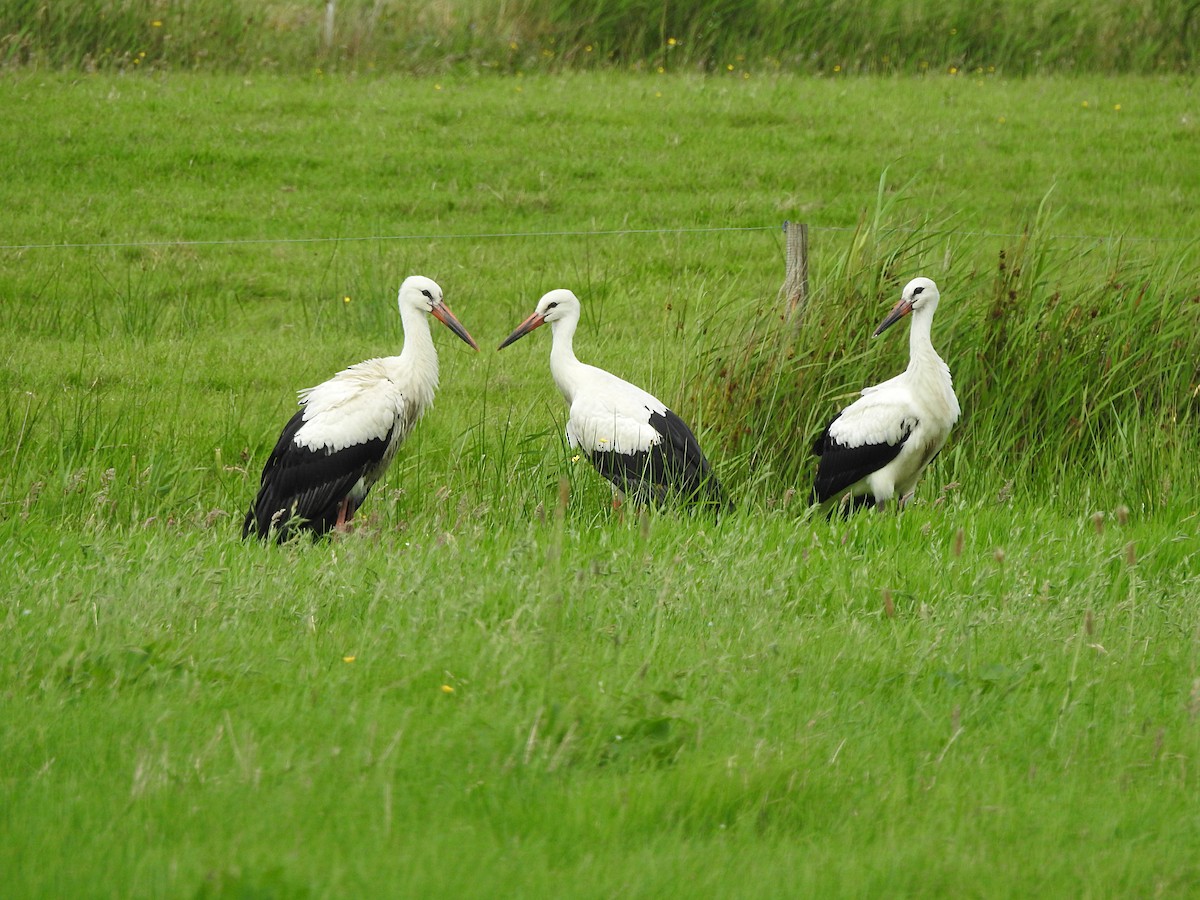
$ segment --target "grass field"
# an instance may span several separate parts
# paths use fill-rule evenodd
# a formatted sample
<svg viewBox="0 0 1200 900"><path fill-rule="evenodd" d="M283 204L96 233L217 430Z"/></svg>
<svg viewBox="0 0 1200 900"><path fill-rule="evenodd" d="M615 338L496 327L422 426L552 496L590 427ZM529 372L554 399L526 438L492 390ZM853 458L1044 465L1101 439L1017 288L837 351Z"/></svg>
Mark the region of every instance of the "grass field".
<svg viewBox="0 0 1200 900"><path fill-rule="evenodd" d="M0 871L6 896L692 895L1191 895L1200 889L1200 465L1197 95L1188 77L964 77L821 79L582 73L501 78L29 73L0 79L7 215L0 221L0 419L3 423L0 590ZM238 521L298 389L400 344L395 288L413 271L434 277L483 350L477 355L439 329L443 389L349 537L269 548L237 540ZM543 333L498 354L493 349L548 288L572 287L586 303L577 352L655 391L692 422L740 508L717 524L676 512L615 515L600 479L567 451ZM806 438L860 387L903 365L904 335L866 340L906 279L921 272L943 288L934 341L954 372L965 417L908 510L831 523L808 516ZM811 224L813 297L802 322L781 323L782 220Z"/></svg>

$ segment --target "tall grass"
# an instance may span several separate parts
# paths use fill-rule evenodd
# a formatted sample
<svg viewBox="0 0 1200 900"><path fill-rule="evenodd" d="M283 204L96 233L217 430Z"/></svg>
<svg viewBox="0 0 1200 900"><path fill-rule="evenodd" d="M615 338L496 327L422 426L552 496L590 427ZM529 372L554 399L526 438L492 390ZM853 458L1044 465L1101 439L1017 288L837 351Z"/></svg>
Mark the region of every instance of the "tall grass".
<svg viewBox="0 0 1200 900"><path fill-rule="evenodd" d="M901 370L908 352L902 332L871 342L866 338L897 297L903 282L922 272L936 272L943 299L933 333L935 346L950 365L964 414L936 471L944 485L966 471L975 479L997 473L994 460L1005 460L1003 481L992 488L1007 495L1009 481L1047 497L1103 483L1129 502L1159 506L1200 486L1193 477L1183 486L1163 474L1195 471L1185 463L1200 437L1200 293L1200 260L1194 247L1177 255L1140 258L1117 241L1092 243L1055 239L1049 231L1049 197L1019 236L1002 240L989 266L979 253L964 253L957 235L930 222L916 223L902 219L896 205L902 193L887 194L882 180L878 201L827 266L817 266L811 301L789 319L780 314L751 320L724 319L698 380L695 402L705 406L707 420L725 439L741 479L750 484L770 479L785 485L805 484L813 463L809 445L825 423L863 388ZM938 480L924 488L925 496L937 496Z"/></svg>
<svg viewBox="0 0 1200 900"><path fill-rule="evenodd" d="M600 66L740 73L780 69L815 73L969 71L1021 74L1067 71L1159 73L1191 68L1200 41L1197 3L1103 1L1085 6L1061 0L1016 3L939 0L919 4L857 0L722 0L692 0L683 4L644 0L582 4L551 0L450 0L436 5L405 0L341 0L330 19L324 3L197 0L85 0L71 4L5 0L0 3L0 57L7 65L81 69L153 69L426 72L458 67L509 72Z"/></svg>
<svg viewBox="0 0 1200 900"><path fill-rule="evenodd" d="M0 78L16 115L0 118L14 176L0 262L0 761L0 879L6 896L547 896L560 894L712 897L1194 894L1200 881L1196 803L1200 753L1200 546L1196 536L1194 252L1195 210L1183 203L1195 169L1188 87L1168 79L760 79L734 83L607 74L521 79L47 76ZM299 388L400 344L395 285L414 270L435 277L484 350L477 355L439 328L440 394L345 537L277 546L239 540L237 521ZM865 383L904 364L902 331L872 343L865 336L915 271L934 273L946 292L935 333L969 411L928 487L963 476L945 504L917 503L902 515L807 521L770 481L780 408L803 435ZM575 287L586 303L577 351L662 395L694 425L740 508L717 524L669 511L621 518L602 479L563 445L564 405L548 374L545 331L499 354L494 346L551 286ZM1064 438L990 457L1023 433L1009 420L1062 391L1079 407L1090 465L1055 475ZM803 215L813 226L813 299L801 318L780 322L774 300L783 254L764 224ZM1022 238L1010 211L1037 210L1051 162L1065 231L1163 238L1124 246L1054 237L1045 207ZM743 403L703 407L687 393L700 368L742 370L757 360ZM1002 486L1036 454L1035 486L1077 490L1066 504ZM1149 496L1172 478L1182 502L1142 512L1125 484ZM922 179L896 191L877 175L903 144L908 157L891 168ZM289 236L436 235L412 240L288 241ZM1080 107L1102 81L1107 110ZM753 341L732 322L759 319Z"/></svg>

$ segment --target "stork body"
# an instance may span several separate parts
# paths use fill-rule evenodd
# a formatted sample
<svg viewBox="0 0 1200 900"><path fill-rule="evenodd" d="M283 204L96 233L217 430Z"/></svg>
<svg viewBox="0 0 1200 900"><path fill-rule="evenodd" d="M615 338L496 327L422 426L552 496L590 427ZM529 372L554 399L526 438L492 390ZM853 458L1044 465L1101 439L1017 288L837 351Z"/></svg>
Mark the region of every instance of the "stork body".
<svg viewBox="0 0 1200 900"><path fill-rule="evenodd" d="M398 301L405 338L400 356L375 358L350 366L323 383L299 392L300 409L290 418L265 465L258 494L243 524L243 537L253 534L263 539L273 533L282 542L298 527L319 536L350 521L375 482L385 473L400 446L433 400L438 383L438 360L426 314L434 315L475 350L476 344L444 303L441 288L427 277L411 276L401 285Z"/></svg>
<svg viewBox="0 0 1200 900"><path fill-rule="evenodd" d="M566 435L570 446L584 452L595 467L620 492L637 502L659 504L673 498L722 510L732 508L694 436L687 424L655 396L603 369L580 362L573 351L573 339L580 315L580 301L570 290L553 290L542 297L533 313L500 345L502 349L547 321L552 327L550 366L553 379L569 407Z"/></svg>
<svg viewBox="0 0 1200 900"><path fill-rule="evenodd" d="M813 502L832 505L836 503L855 508L873 503L878 507L895 497L903 504L911 495L925 468L940 452L961 412L948 367L931 344L931 323L940 297L935 283L927 278L917 278L904 287L901 299L873 334L877 336L902 318L911 314L909 365L903 373L880 384L864 389L860 398L833 418L812 448L820 458L813 490Z"/></svg>

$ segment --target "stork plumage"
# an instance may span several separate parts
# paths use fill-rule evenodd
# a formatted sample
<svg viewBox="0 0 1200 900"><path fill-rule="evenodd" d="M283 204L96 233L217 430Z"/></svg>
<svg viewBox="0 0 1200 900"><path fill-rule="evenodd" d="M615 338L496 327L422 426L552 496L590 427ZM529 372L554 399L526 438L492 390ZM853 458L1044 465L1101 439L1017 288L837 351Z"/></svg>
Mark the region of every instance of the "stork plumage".
<svg viewBox="0 0 1200 900"><path fill-rule="evenodd" d="M659 504L672 498L725 511L731 507L695 437L683 420L653 395L603 369L580 362L573 351L573 339L580 317L581 303L571 291L559 289L543 295L535 309L499 346L499 350L545 323L550 323L552 335L550 366L553 379L569 407L566 435L570 446L585 453L598 471L621 492L636 502Z"/></svg>
<svg viewBox="0 0 1200 900"><path fill-rule="evenodd" d="M273 532L281 542L299 527L319 536L350 521L374 484L384 474L400 446L434 398L438 382L438 360L426 314L432 314L472 348L478 346L444 303L442 289L432 279L413 275L404 280L397 295L405 341L400 356L369 359L345 369L323 383L299 392L300 409L287 423L265 465L258 494L244 521L243 537L253 534L264 539Z"/></svg>
<svg viewBox="0 0 1200 900"><path fill-rule="evenodd" d="M931 342L931 323L940 298L935 282L922 276L907 283L898 302L872 335L877 336L911 313L909 365L903 373L885 382L863 389L861 397L831 420L812 448L820 458L812 495L813 502L834 506L834 502L856 508L873 503L880 506L896 496L902 505L913 492L922 472L941 450L961 412L947 364L936 353Z"/></svg>

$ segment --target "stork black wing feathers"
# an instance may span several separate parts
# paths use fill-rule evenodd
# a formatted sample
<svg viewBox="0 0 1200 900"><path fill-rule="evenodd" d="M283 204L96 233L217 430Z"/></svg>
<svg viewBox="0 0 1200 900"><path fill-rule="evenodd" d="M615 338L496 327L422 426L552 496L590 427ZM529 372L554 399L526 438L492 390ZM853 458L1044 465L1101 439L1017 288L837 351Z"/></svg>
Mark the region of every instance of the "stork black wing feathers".
<svg viewBox="0 0 1200 900"><path fill-rule="evenodd" d="M628 495L659 503L674 495L686 502L715 507L726 511L732 508L692 432L679 416L668 409L662 413L650 412L648 423L663 438L647 450L625 453L610 451L594 451L589 455L597 471Z"/></svg>
<svg viewBox="0 0 1200 900"><path fill-rule="evenodd" d="M830 435L830 429L840 415L832 419L821 434L814 442L812 449L820 458L813 488L811 502L822 503L837 496L863 478L882 468L898 456L916 423L909 424L904 431L900 440L894 444L884 443L849 446L838 441Z"/></svg>
<svg viewBox="0 0 1200 900"><path fill-rule="evenodd" d="M252 533L265 539L273 528L279 541L285 540L297 525L319 535L328 532L336 523L338 506L358 480L383 460L391 434L333 451L296 446L295 436L304 423L302 408L289 420L265 465L259 492L243 524L243 538ZM347 519L355 511L348 508Z"/></svg>

